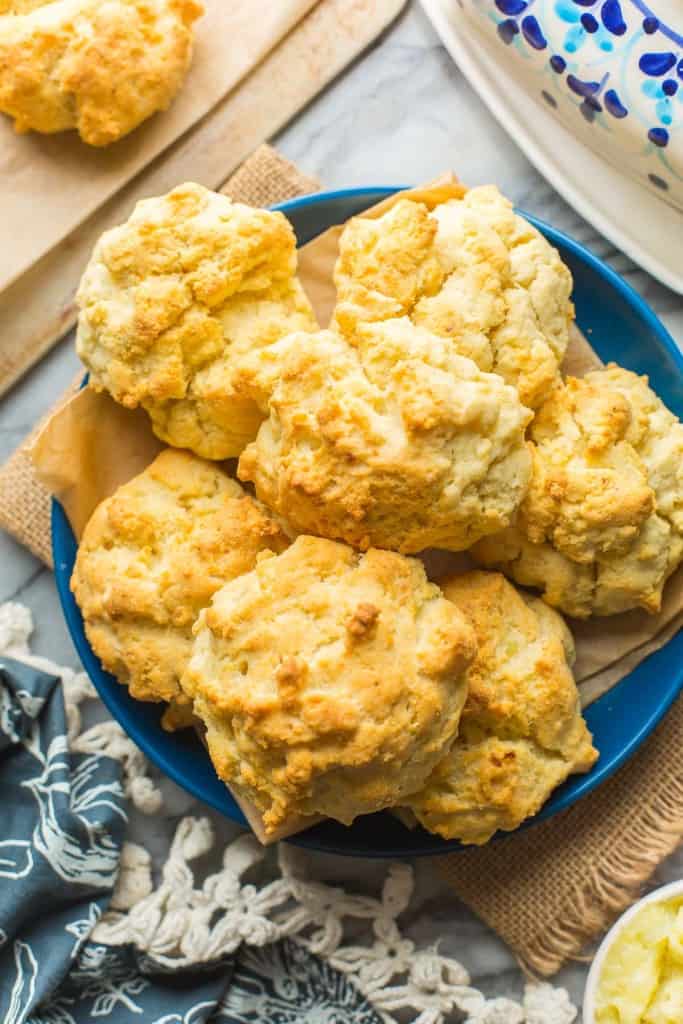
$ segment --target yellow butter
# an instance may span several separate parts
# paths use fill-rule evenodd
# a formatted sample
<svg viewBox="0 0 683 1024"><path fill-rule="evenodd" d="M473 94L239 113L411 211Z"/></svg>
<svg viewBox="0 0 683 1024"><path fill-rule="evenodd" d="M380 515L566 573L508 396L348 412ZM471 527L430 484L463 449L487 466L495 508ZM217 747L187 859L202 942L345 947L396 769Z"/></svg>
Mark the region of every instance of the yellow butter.
<svg viewBox="0 0 683 1024"><path fill-rule="evenodd" d="M667 900L646 904L620 931L605 957L599 977L596 998L596 1024L683 1024L683 896L677 896Z"/></svg>

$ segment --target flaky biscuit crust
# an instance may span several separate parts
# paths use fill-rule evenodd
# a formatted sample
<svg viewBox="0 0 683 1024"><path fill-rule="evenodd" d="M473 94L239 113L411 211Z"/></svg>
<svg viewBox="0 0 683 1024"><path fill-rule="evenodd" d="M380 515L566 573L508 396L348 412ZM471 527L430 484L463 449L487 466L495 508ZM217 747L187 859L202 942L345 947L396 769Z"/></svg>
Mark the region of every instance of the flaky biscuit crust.
<svg viewBox="0 0 683 1024"><path fill-rule="evenodd" d="M166 450L145 470L97 507L85 530L78 549L71 586L84 618L87 638L105 668L127 685L133 698L173 703L169 724L184 724L183 708L189 707L178 683L190 654L193 625L199 612L225 582L252 569L261 550L283 551L288 541L268 512L220 469L186 452Z"/></svg>
<svg viewBox="0 0 683 1024"><path fill-rule="evenodd" d="M536 417L529 432L533 443L533 479L514 524L501 534L488 537L475 546L472 554L483 564L500 568L520 584L542 588L546 601L575 617L612 614L639 607L653 613L660 609L664 584L683 559L683 426L650 389L646 379L614 365L557 386Z"/></svg>
<svg viewBox="0 0 683 1024"><path fill-rule="evenodd" d="M262 556L254 570L222 588L198 620L194 651L182 684L194 700L194 711L205 722L208 747L218 775L261 810L268 833L295 815L323 814L349 824L358 815L388 807L419 787L453 740L466 693L465 671L475 654L474 633L460 612L427 580L420 562L386 551L355 552L346 545L302 535L279 557Z"/></svg>
<svg viewBox="0 0 683 1024"><path fill-rule="evenodd" d="M342 233L335 275L338 297L333 323L351 337L359 324L403 316L447 339L455 352L473 359L482 371L497 373L518 389L523 404L536 409L556 380L568 342L568 332L573 316L571 275L556 251L526 220L515 214L511 204L493 185L470 189L462 199L450 200L429 211L425 205L404 198L378 219L359 217L349 220Z"/></svg>
<svg viewBox="0 0 683 1024"><path fill-rule="evenodd" d="M464 843L483 844L499 829L513 830L526 818L537 812L555 787L572 773L589 770L597 756L580 710L579 697L570 667L574 654L572 637L560 616L538 599L523 596L498 573L471 572L442 583L444 595L466 614L476 633L479 652L468 672L469 691L456 740L447 756L438 764L423 790L409 798L408 804L424 827L448 839L458 839Z"/></svg>
<svg viewBox="0 0 683 1024"><path fill-rule="evenodd" d="M167 443L192 450L205 458L222 459L237 455L255 435L267 409L268 389L256 375L239 378L243 362L290 331L318 329L310 305L296 277L296 243L292 228L282 214L253 209L190 182L161 197L139 202L128 222L102 235L83 277L77 297L80 308L76 350L91 373L91 383L128 407L145 406L156 434Z"/></svg>
<svg viewBox="0 0 683 1024"><path fill-rule="evenodd" d="M294 335L282 342L280 377L271 398L270 417L240 459L238 476L254 482L257 495L301 532L339 539L361 549L375 546L410 553L432 546L459 551L507 524L527 487L531 465L523 434L532 413L520 403L517 392L495 375L482 373L471 360L456 355L446 341L402 319L357 326L353 343L327 330L314 336Z"/></svg>
<svg viewBox="0 0 683 1024"><path fill-rule="evenodd" d="M0 110L14 118L16 132L54 133L75 128L83 140L93 146L105 146L121 138L153 114L168 107L182 85L192 57L193 23L205 9L195 0L6 0L0 4Z"/></svg>

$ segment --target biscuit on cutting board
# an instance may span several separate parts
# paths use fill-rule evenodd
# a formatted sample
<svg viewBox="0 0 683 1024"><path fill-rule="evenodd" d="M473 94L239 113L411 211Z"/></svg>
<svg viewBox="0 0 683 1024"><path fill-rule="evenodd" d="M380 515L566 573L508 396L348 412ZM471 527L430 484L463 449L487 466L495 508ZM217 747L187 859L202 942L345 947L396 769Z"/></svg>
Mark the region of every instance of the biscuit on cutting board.
<svg viewBox="0 0 683 1024"><path fill-rule="evenodd" d="M0 110L13 118L17 133L32 131L49 134L76 129L84 142L97 147L107 146L127 134L152 115L167 108L180 89L192 59L193 23L205 10L197 0L0 0Z"/></svg>

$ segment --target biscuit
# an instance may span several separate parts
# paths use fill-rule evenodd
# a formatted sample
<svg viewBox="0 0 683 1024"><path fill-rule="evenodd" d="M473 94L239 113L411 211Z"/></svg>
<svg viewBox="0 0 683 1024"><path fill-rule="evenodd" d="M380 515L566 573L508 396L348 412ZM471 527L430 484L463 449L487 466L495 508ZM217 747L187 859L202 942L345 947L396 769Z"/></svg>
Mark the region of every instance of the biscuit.
<svg viewBox="0 0 683 1024"><path fill-rule="evenodd" d="M683 559L683 426L649 388L647 380L613 365L557 386L538 413L529 431L533 446L533 468L531 484L514 523L501 534L488 537L474 547L472 554L482 564L499 568L519 583L541 589L547 602L577 618L617 613L638 607L654 613L660 609L664 584Z"/></svg>
<svg viewBox="0 0 683 1024"><path fill-rule="evenodd" d="M449 343L403 318L358 326L353 343L328 330L314 336L294 335L282 342L280 375L271 398L270 415L240 459L238 476L254 482L257 496L299 531L341 540L363 550L375 546L411 554L433 546L457 551L469 547L475 539L505 527L525 492L530 474L530 460L523 434L532 413L521 404L516 391L496 375L482 373L472 361L454 353Z"/></svg>
<svg viewBox="0 0 683 1024"><path fill-rule="evenodd" d="M400 199L380 218L354 217L345 224L339 240L339 256L335 266L334 279L337 290L337 302L334 312L335 325L344 333L351 334L358 323L380 321L409 315L422 295L436 295L444 282L444 272L435 249L437 223L424 204L407 199Z"/></svg>
<svg viewBox="0 0 683 1024"><path fill-rule="evenodd" d="M0 5L0 110L13 118L16 132L55 133L75 128L86 143L100 147L119 140L156 112L166 109L181 87L192 58L193 23L205 10L197 0L54 0L4 0Z"/></svg>
<svg viewBox="0 0 683 1024"><path fill-rule="evenodd" d="M465 671L476 653L473 632L461 613L429 582L419 561L378 549L361 554L342 544L303 535L278 557L262 555L253 571L225 585L198 619L194 649L182 685L194 700L194 712L206 725L206 740L217 774L242 798L254 803L263 816L265 833L270 834L291 818L319 814L350 824L356 816L391 806L421 786L454 737L466 692Z"/></svg>
<svg viewBox="0 0 683 1024"><path fill-rule="evenodd" d="M0 0L0 15L9 14L16 15L25 14L38 8L43 7L55 2L55 0Z"/></svg>
<svg viewBox="0 0 683 1024"><path fill-rule="evenodd" d="M349 221L342 232L335 274L337 301L333 324L352 338L358 324L403 316L449 340L455 353L472 358L482 371L499 373L506 382L518 388L522 402L533 409L539 406L556 380L568 342L568 332L573 316L571 275L554 248L528 222L514 212L511 204L493 185L470 189L462 199L451 199L429 211L425 205L405 198L378 219L358 217Z"/></svg>
<svg viewBox="0 0 683 1024"><path fill-rule="evenodd" d="M458 737L420 792L409 798L407 805L425 828L447 839L475 845L487 842L497 830L514 830L523 820L537 813L554 788L572 773L588 771L598 756L581 713L577 689L570 669L574 656L573 638L560 616L541 601L521 594L499 574L474 571L442 583L444 595L465 614L477 634L478 654L468 672L469 692L460 720Z"/></svg>
<svg viewBox="0 0 683 1024"><path fill-rule="evenodd" d="M199 612L224 583L252 569L261 550L283 551L289 541L268 513L219 468L186 452L165 450L146 469L98 505L86 527L78 549L71 586L82 613L89 642L105 668L129 688L131 695L140 700L169 702L172 706L164 722L169 726L187 724L190 706L178 685L190 652L193 625Z"/></svg>
<svg viewBox="0 0 683 1024"><path fill-rule="evenodd" d="M150 415L155 433L168 444L187 448L204 457L219 460L234 456L254 437L266 413L268 392L252 374L248 388L239 378L241 363L254 350L268 346L288 332L318 329L310 304L295 276L297 258L294 232L283 214L250 208L190 182L165 195L138 203L129 221L101 236L82 279L77 298L80 309L76 349L91 373L91 384L127 407L143 406Z"/></svg>

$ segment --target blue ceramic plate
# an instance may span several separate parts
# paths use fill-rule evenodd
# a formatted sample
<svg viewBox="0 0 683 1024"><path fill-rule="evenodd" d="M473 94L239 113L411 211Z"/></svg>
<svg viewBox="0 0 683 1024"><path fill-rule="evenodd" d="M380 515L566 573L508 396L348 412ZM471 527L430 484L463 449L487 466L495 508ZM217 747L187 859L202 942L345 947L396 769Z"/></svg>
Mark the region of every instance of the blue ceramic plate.
<svg viewBox="0 0 683 1024"><path fill-rule="evenodd" d="M528 217L558 249L573 275L577 321L603 360L614 360L633 371L649 374L653 388L677 415L683 419L683 359L673 340L649 308L617 274L575 242L546 225ZM244 818L226 788L216 777L207 754L191 730L168 735L160 728L160 706L133 701L124 687L102 669L85 637L81 615L68 586L76 553L76 541L60 504L53 502L52 533L56 580L67 624L85 668L110 711L139 746L171 778L201 800L244 825ZM571 778L554 793L534 822L547 819L597 787L630 758L665 713L683 687L683 631L586 710L586 717L601 756L591 773ZM442 853L459 848L459 843L442 841L422 830L408 831L388 812L359 818L350 828L328 820L295 837L292 842L308 848L349 855L395 857ZM288 202L278 206L292 222L301 245L328 227L364 210L395 190L390 188L371 188L325 193Z"/></svg>

